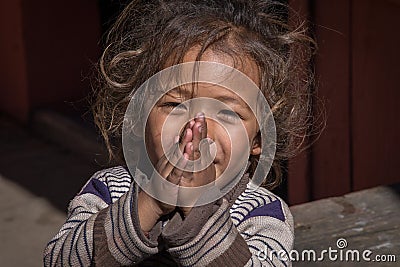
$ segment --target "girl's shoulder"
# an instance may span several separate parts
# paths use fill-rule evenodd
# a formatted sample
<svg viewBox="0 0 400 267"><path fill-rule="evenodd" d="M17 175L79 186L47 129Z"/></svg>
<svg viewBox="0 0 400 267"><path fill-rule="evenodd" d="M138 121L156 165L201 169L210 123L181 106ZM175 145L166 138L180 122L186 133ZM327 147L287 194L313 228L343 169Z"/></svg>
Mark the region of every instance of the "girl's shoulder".
<svg viewBox="0 0 400 267"><path fill-rule="evenodd" d="M263 217L268 218L272 220L278 220L288 224L292 229L293 223L293 218L291 214L290 210L287 204L279 197L270 191L266 189L259 186L256 186L250 182L247 186L245 190L236 200L232 206L231 211L230 209L231 216L235 224L239 224L242 222L251 218L259 217Z"/></svg>
<svg viewBox="0 0 400 267"><path fill-rule="evenodd" d="M127 168L123 166L117 166L101 170L92 175L92 176L84 186L78 194L78 195L82 195L88 193L95 195L99 197L108 204L110 204L119 198L125 193L129 190L133 180Z"/></svg>
<svg viewBox="0 0 400 267"><path fill-rule="evenodd" d="M132 178L127 168L123 166L114 166L116 167L112 167L98 171L90 178L92 179L96 179L107 183L111 181L124 181L122 180L129 181L127 180L132 181Z"/></svg>

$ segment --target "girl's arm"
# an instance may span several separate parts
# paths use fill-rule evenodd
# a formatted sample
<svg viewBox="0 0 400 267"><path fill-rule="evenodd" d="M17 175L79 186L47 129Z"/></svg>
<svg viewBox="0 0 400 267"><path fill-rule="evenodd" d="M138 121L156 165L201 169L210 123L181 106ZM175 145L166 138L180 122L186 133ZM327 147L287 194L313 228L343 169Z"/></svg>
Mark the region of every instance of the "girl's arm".
<svg viewBox="0 0 400 267"><path fill-rule="evenodd" d="M157 241L146 238L141 230L137 213L137 191L128 172L121 167L118 167L96 173L89 181L78 195L69 203L68 218L57 235L48 243L44 253L44 266L90 266L94 263L98 266L109 266L139 262L149 256L158 252Z"/></svg>

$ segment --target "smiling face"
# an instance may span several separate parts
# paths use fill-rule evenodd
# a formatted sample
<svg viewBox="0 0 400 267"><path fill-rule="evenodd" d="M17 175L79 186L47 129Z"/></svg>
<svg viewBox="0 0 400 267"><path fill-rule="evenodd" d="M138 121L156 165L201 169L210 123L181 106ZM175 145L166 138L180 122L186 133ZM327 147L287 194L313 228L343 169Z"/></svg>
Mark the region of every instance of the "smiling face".
<svg viewBox="0 0 400 267"><path fill-rule="evenodd" d="M257 121L253 112L242 98L255 103L257 95L252 92L246 92L245 88L239 92L240 96L232 91L219 85L199 82L194 88L190 85L182 86L163 95L151 111L147 120L146 129L146 142L147 152L152 163L156 165L166 151L162 141L166 135L173 143L173 136L178 135L186 123L199 112L205 113L207 125L207 136L215 142L216 154L214 161L217 179L224 172L233 158L240 158L244 156L248 159L249 154L258 155L262 152L258 136L259 130ZM258 67L253 61L245 59L239 66L235 66L232 58L226 55L208 50L202 56L201 61L221 63L237 69L249 77L254 83L259 84ZM192 62L196 60L198 49L191 49L184 58L183 62ZM228 167L235 173L239 172L238 165L233 164ZM246 151L247 155L242 155Z"/></svg>

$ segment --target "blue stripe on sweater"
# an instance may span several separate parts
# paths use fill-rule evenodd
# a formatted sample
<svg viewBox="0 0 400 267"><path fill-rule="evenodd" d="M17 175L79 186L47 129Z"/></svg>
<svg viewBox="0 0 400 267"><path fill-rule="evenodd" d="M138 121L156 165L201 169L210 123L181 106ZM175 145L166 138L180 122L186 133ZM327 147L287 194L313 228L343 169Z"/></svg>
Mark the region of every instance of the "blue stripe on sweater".
<svg viewBox="0 0 400 267"><path fill-rule="evenodd" d="M267 266L274 267L276 266L268 257L264 260L266 261L270 264ZM249 248L251 248L258 252L259 250L260 252L259 248L256 247L252 245L249 245ZM252 265L250 266L255 266L253 259L253 256L251 259L252 263ZM258 261L259 265L256 266L260 266L260 264ZM260 258L259 261L261 261ZM255 255L254 252L253 254ZM258 258L258 255L257 256Z"/></svg>
<svg viewBox="0 0 400 267"><path fill-rule="evenodd" d="M50 266L52 266L53 262L53 257L56 244L52 247L50 255ZM55 242L59 240L57 239L54 240L50 242L54 242L53 241Z"/></svg>
<svg viewBox="0 0 400 267"><path fill-rule="evenodd" d="M126 231L126 233L130 242L134 244L135 244L134 240L132 239L130 231L131 231L129 228L126 220L131 218L135 215L129 214L131 216L127 216L125 213L123 217L124 218L123 223L124 221L124 227ZM131 212L132 210L132 205L133 201L132 199L132 195L127 195L127 196L123 204L123 211L125 211L127 210L126 206L128 202L129 206ZM132 253L136 258L137 256L132 251ZM142 252L144 252L140 250L140 249L138 250Z"/></svg>
<svg viewBox="0 0 400 267"><path fill-rule="evenodd" d="M74 229L73 235L71 239L71 243L70 250L68 258L68 262L70 266L73 266L71 262L72 250L74 246L74 243L75 239L77 244L78 240L78 236L79 237L77 233L82 224L83 223L79 223L79 224L75 226L75 231ZM77 250L77 245L76 243L75 248L77 253L77 257L79 261L81 267L82 266L83 266L80 256Z"/></svg>
<svg viewBox="0 0 400 267"><path fill-rule="evenodd" d="M122 189L120 188L125 189L129 189L131 184L127 185L120 184L116 185L118 184L109 184L110 189L111 188L115 188Z"/></svg>
<svg viewBox="0 0 400 267"><path fill-rule="evenodd" d="M61 249L59 254L60 256L60 260L61 264L63 263L64 249L65 245L66 247L66 242L67 236L64 241L64 243L62 243ZM56 262L57 264L58 259L57 257L55 264Z"/></svg>
<svg viewBox="0 0 400 267"><path fill-rule="evenodd" d="M272 258L271 260L267 254L267 256L265 260L266 261L270 263L270 266L277 266L273 263ZM250 249L251 248L255 250L253 251L257 251L257 253L259 253L260 252L260 248L256 247L252 245L248 245ZM261 242L265 244L266 244L267 247L272 250L273 248L266 243L265 242ZM283 264L283 265L287 267L287 264L285 262L281 261ZM257 254L257 255L258 258L258 254ZM259 239L258 241L260 241Z"/></svg>
<svg viewBox="0 0 400 267"><path fill-rule="evenodd" d="M214 235L218 233L225 225L229 221L230 217L231 216L227 216L227 217L222 224L222 225L217 228L215 232L206 239L203 244L199 247L197 251L190 255L186 256L180 259L186 259L192 257L193 257L199 253L201 249L205 246L210 239L214 237ZM199 243L195 243L190 246L184 249L183 251L186 251L192 247L196 246ZM210 232L213 227L210 227L206 232L204 235L205 236ZM222 213L218 218L216 221L219 221L224 215L224 213ZM229 231L228 232L229 234L230 229L231 229L233 224L230 227ZM202 257L204 255L203 253Z"/></svg>
<svg viewBox="0 0 400 267"><path fill-rule="evenodd" d="M255 199L251 199L257 203L255 206L254 204L250 199L248 200L241 201L240 205L241 203L241 205L245 204L250 205L253 209L262 205L263 204L259 202Z"/></svg>
<svg viewBox="0 0 400 267"><path fill-rule="evenodd" d="M80 266L83 266L83 261L82 263L81 256L79 254L78 245L75 245L75 249L77 256L77 257L79 261Z"/></svg>
<svg viewBox="0 0 400 267"><path fill-rule="evenodd" d="M83 229L84 233L83 240L84 238L85 248L86 248L87 256L90 262L90 251L87 239L87 221L85 221Z"/></svg>
<svg viewBox="0 0 400 267"><path fill-rule="evenodd" d="M269 194L267 194L264 192L250 191L246 189L245 193L246 195L246 197L245 198L250 196L254 198L255 197L259 197L263 199L266 197L270 200L271 203L273 200Z"/></svg>
<svg viewBox="0 0 400 267"><path fill-rule="evenodd" d="M269 216L280 220L284 222L285 218L283 213L281 204L279 200L276 200L266 205L264 205L251 211L249 214L247 214L243 220L246 220L252 217L261 216Z"/></svg>
<svg viewBox="0 0 400 267"><path fill-rule="evenodd" d="M195 264L209 253L211 253L209 252L215 249L215 247L216 247L222 243L230 233L233 227L233 224L231 224L229 229L228 230L224 235L214 246L209 249L196 261L193 263ZM219 231L223 226L222 226L218 229L218 233Z"/></svg>
<svg viewBox="0 0 400 267"><path fill-rule="evenodd" d="M68 218L74 217L82 213L82 214L86 213L87 214L95 214L96 212L85 210L84 209L84 207L80 206L75 207L73 210L72 210L68 216ZM83 210L77 211L79 209L83 209Z"/></svg>
<svg viewBox="0 0 400 267"><path fill-rule="evenodd" d="M246 206L242 205L243 206L239 206L234 209L236 210L231 213L233 213L237 212L239 209L243 209L244 210L248 212L246 213L250 213L251 209L247 208Z"/></svg>
<svg viewBox="0 0 400 267"><path fill-rule="evenodd" d="M283 260L278 257L277 258L277 253L271 245L263 239L259 238L255 238L254 236L249 239L252 241L257 241L261 243L266 247L268 248L268 251L274 251L276 252L271 254L275 256L284 266L287 266L287 263ZM258 252L259 252L259 248L257 248L251 245L248 246L251 247L257 251ZM287 250L278 242L280 246L284 249L285 253L287 253L286 255L288 255L288 254Z"/></svg>
<svg viewBox="0 0 400 267"><path fill-rule="evenodd" d="M109 212L111 224L112 230L112 236L113 242L115 246L122 255L127 259L129 259L129 258L121 249L118 245L115 235L114 231L115 229L113 213L113 207L114 206L110 205Z"/></svg>
<svg viewBox="0 0 400 267"><path fill-rule="evenodd" d="M249 233L247 233L245 232L241 234L245 236L248 238L252 239L252 240L258 237L271 239L272 240L276 242L282 249L283 250L285 251L287 255L289 254L285 247L277 240L271 237L261 234L256 233L253 235L247 234Z"/></svg>
<svg viewBox="0 0 400 267"><path fill-rule="evenodd" d="M125 194L129 189L130 188L125 188L128 190L115 190L111 189L110 191L110 194Z"/></svg>
<svg viewBox="0 0 400 267"><path fill-rule="evenodd" d="M125 240L123 234L122 236L120 221L122 216L122 219L124 222L125 225L125 221L126 217L124 213L123 212L121 213L121 203L122 202L118 203L118 207L117 212L119 218L117 219L118 229L118 233L122 242L127 250L128 250L130 256L131 255L135 255L131 249L130 249ZM129 260L133 261L133 259L128 257ZM122 203L123 206L125 204L123 203Z"/></svg>
<svg viewBox="0 0 400 267"><path fill-rule="evenodd" d="M103 201L109 205L112 203L111 199L111 195L109 190L107 186L104 183L97 179L91 179L84 189L83 189L79 195L85 194L86 193L90 193L95 195L102 199Z"/></svg>
<svg viewBox="0 0 400 267"><path fill-rule="evenodd" d="M83 221L84 220L88 220L86 219L79 220L75 219L70 219L72 220L67 220L65 223L65 224L70 223L79 223Z"/></svg>

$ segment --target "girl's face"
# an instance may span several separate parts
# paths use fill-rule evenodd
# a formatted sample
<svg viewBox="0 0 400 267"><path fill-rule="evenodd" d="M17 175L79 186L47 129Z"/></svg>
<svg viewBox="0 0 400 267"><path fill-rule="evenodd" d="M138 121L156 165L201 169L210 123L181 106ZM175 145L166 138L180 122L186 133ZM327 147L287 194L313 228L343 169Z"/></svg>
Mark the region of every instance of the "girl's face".
<svg viewBox="0 0 400 267"><path fill-rule="evenodd" d="M258 134L259 130L256 118L249 106L236 94L230 90L224 87L212 84L204 83L198 83L196 87L192 89L191 85L180 87L179 90L171 90L160 99L150 112L146 126L146 142L147 152L151 161L155 166L165 153L162 144L162 131L173 132L170 138L173 143L173 136L179 135L186 122L190 119L185 108L176 107L189 99L196 103L196 113L201 112L205 113L207 125L207 137L211 138L215 143L216 155L213 162L215 165L217 179L226 169L232 158L238 158L243 157L243 152L248 152L253 155L260 155L261 149ZM229 56L209 50L203 54L201 61L221 63L237 69L246 75L255 83L259 84L259 75L257 65L252 61L245 58L240 66L234 66L233 61ZM224 126L216 120L209 118L207 114L209 107L206 102L194 101L197 98L211 98L223 103L222 106L226 105L230 109L222 109L217 112L217 117L219 121L223 121ZM198 49L192 48L185 56L183 62L192 62L196 60ZM248 99L257 98L250 93L243 92ZM230 166L236 174L241 169L235 170L237 163ZM247 140L243 140L243 127L247 134ZM186 118L180 120L184 115Z"/></svg>

